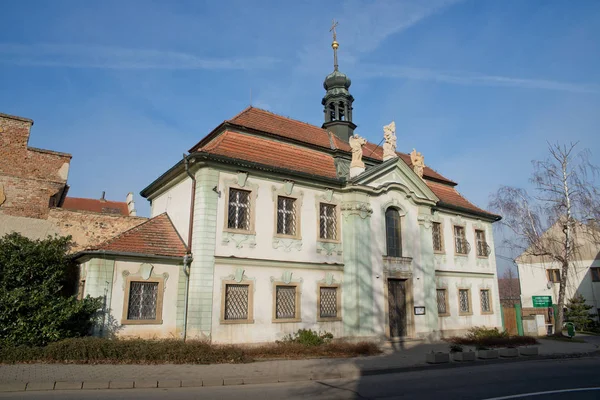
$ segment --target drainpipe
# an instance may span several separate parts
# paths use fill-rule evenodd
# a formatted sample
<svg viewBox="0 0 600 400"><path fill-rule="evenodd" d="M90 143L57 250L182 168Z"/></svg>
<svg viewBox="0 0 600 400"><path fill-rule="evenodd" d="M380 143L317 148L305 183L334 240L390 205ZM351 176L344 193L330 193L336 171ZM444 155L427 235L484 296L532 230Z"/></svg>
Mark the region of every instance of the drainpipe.
<svg viewBox="0 0 600 400"><path fill-rule="evenodd" d="M184 274L185 274L186 280L184 303L184 309L183 340L186 341L187 337L188 304L189 288L191 261L193 260L192 251L193 224L194 218L195 197L196 187L196 177L190 172L189 165L189 158L184 154L183 156L185 171L192 181L191 196L190 212L187 247L189 249L183 259L183 265L182 269Z"/></svg>

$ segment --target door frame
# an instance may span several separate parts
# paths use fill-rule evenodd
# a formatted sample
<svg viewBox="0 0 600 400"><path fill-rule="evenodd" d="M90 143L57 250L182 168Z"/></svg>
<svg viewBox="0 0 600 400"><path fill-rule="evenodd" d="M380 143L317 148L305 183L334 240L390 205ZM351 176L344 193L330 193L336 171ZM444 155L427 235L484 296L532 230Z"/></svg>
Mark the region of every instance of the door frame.
<svg viewBox="0 0 600 400"><path fill-rule="evenodd" d="M384 310L385 330L385 334L388 339L393 339L414 338L415 336L414 318L413 311L414 307L413 292L412 273L406 272L393 272L391 273L384 273ZM389 280L405 280L405 288L406 322L406 330L407 336L401 337L391 337L389 313L389 302L388 298L389 288Z"/></svg>

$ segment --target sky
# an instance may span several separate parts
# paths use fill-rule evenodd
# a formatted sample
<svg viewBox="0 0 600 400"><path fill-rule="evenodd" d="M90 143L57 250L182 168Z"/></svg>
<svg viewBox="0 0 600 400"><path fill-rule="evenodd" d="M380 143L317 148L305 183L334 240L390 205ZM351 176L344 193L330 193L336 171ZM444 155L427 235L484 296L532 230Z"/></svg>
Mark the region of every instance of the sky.
<svg viewBox="0 0 600 400"><path fill-rule="evenodd" d="M139 213L148 216L150 206L138 193L181 158L185 152L220 123L251 105L320 126L324 120L321 103L323 78L333 70L330 27L333 18L338 21L339 69L351 78L356 132L376 144L383 138L383 126L395 120L399 151L410 152L414 147L425 156L425 163L459 184L458 190L474 203L486 209L490 195L502 185L530 188L531 160L546 158L547 143L578 141L597 161L600 151L600 1L497 0L293 1L165 1L135 0L101 2L24 0L3 3L0 39L0 112L31 118L35 121L29 145L73 154L69 178L70 196L99 198L103 190L110 200L124 200L127 193L133 191Z"/></svg>

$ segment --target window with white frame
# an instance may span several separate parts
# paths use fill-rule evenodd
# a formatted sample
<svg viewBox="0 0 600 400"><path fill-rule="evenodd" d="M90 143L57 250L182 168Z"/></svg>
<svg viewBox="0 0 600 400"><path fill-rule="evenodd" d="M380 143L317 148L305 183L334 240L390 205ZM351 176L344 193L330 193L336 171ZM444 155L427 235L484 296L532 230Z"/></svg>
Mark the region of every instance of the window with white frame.
<svg viewBox="0 0 600 400"><path fill-rule="evenodd" d="M491 313L492 311L490 294L490 290L488 289L482 289L481 291L480 289L480 294L481 312L484 313Z"/></svg>
<svg viewBox="0 0 600 400"><path fill-rule="evenodd" d="M477 256L480 257L487 257L489 256L490 250L489 246L486 241L485 231L484 230L476 229L475 232L476 238Z"/></svg>
<svg viewBox="0 0 600 400"><path fill-rule="evenodd" d="M159 283L157 282L143 282L133 281L130 282L127 317L127 320L155 320L157 316L157 306Z"/></svg>
<svg viewBox="0 0 600 400"><path fill-rule="evenodd" d="M250 191L231 188L229 189L228 218L227 228L231 229L246 230L250 230L250 215L251 211L250 200Z"/></svg>
<svg viewBox="0 0 600 400"><path fill-rule="evenodd" d="M324 286L319 286L319 320L325 320L338 319L340 316L340 305L339 286L326 286L322 285Z"/></svg>
<svg viewBox="0 0 600 400"><path fill-rule="evenodd" d="M280 196L278 196L277 201L277 234L286 235L296 235L296 199Z"/></svg>
<svg viewBox="0 0 600 400"><path fill-rule="evenodd" d="M320 203L320 238L330 240L337 240L337 214L336 205L324 203Z"/></svg>
<svg viewBox="0 0 600 400"><path fill-rule="evenodd" d="M249 284L225 284L224 320L249 320Z"/></svg>
<svg viewBox="0 0 600 400"><path fill-rule="evenodd" d="M298 287L294 285L275 285L275 320L295 320L300 318L299 312L298 295Z"/></svg>
<svg viewBox="0 0 600 400"><path fill-rule="evenodd" d="M471 314L471 307L470 290L468 289L459 289L459 314Z"/></svg>
<svg viewBox="0 0 600 400"><path fill-rule="evenodd" d="M466 239L465 228L462 226L454 226L455 251L456 254L465 255L469 253L470 246Z"/></svg>
<svg viewBox="0 0 600 400"><path fill-rule="evenodd" d="M447 293L447 289L437 289L437 300L438 314L441 315L449 315L450 313L448 303Z"/></svg>

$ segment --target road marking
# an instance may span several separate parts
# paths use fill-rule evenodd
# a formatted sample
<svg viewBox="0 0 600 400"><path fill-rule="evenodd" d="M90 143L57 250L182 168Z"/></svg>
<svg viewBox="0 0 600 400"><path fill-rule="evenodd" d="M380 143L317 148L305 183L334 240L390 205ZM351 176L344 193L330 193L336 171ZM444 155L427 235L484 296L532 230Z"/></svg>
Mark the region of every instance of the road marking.
<svg viewBox="0 0 600 400"><path fill-rule="evenodd" d="M600 387L590 387L588 388L576 388L559 390L539 392L534 392L507 396L490 398L484 399L482 400L498 400L513 399L531 396L535 396L560 393L576 392L589 391L593 391L600 390Z"/></svg>

